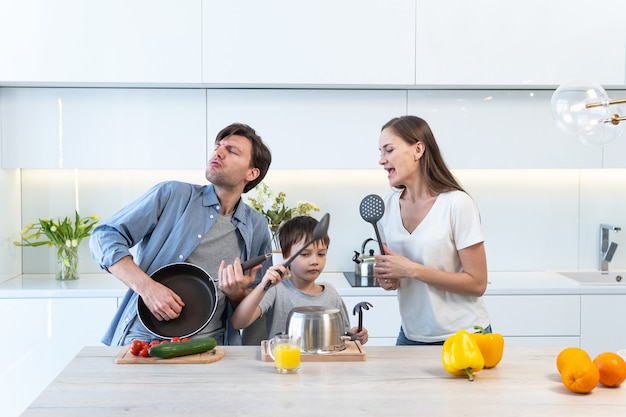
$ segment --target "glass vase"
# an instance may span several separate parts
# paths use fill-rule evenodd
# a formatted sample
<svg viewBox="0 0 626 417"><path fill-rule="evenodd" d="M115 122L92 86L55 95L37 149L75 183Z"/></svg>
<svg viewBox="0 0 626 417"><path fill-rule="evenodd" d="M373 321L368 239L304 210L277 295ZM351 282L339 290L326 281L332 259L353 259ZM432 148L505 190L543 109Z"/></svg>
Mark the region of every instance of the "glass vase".
<svg viewBox="0 0 626 417"><path fill-rule="evenodd" d="M272 252L275 253L281 253L280 242L278 236L278 232L280 225L276 225L270 224L269 226L271 235L272 243Z"/></svg>
<svg viewBox="0 0 626 417"><path fill-rule="evenodd" d="M58 271L56 275L56 279L61 280L74 280L79 278L78 269L78 247L71 247L63 246L58 248L57 255L58 267Z"/></svg>

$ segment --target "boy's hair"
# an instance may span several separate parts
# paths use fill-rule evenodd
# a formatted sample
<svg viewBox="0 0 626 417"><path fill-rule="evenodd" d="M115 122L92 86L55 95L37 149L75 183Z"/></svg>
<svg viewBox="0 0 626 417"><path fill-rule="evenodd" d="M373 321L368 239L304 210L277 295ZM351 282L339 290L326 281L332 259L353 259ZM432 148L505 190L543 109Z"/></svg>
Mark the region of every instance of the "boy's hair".
<svg viewBox="0 0 626 417"><path fill-rule="evenodd" d="M314 229L319 222L315 218L308 216L296 216L281 225L278 231L279 242L283 256L286 256L291 253L292 246L303 239L307 242L312 238ZM328 234L326 234L321 240L325 245L328 248L330 241Z"/></svg>

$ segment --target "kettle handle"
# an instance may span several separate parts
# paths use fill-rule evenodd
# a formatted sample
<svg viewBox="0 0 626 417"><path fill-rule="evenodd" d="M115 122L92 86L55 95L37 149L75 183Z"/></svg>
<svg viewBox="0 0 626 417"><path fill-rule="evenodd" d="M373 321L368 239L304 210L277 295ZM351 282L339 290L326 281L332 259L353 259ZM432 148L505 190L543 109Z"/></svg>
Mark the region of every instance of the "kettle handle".
<svg viewBox="0 0 626 417"><path fill-rule="evenodd" d="M371 238L368 238L363 242L361 250L361 254L364 255L365 253L365 248L368 242L372 241L375 242L375 239Z"/></svg>

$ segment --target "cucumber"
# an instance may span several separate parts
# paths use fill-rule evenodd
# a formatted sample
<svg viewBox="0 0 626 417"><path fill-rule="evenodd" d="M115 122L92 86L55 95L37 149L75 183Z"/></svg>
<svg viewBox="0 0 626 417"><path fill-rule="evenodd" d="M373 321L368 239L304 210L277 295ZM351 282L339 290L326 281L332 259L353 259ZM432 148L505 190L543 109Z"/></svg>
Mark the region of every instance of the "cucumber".
<svg viewBox="0 0 626 417"><path fill-rule="evenodd" d="M152 356L164 359L200 353L214 349L217 345L215 338L202 338L183 342L174 342L158 344L150 348L149 351L150 356Z"/></svg>

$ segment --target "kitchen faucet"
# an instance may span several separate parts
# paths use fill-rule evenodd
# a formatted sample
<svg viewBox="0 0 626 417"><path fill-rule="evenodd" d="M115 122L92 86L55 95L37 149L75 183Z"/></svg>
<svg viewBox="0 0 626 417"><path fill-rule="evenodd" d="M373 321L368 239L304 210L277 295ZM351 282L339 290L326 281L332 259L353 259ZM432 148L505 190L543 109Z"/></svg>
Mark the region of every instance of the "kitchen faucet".
<svg viewBox="0 0 626 417"><path fill-rule="evenodd" d="M606 224L600 224L600 270L604 272L608 271L608 266L611 261L616 250L618 245L614 242L609 242L609 231L619 232L621 229L621 227L614 226Z"/></svg>

